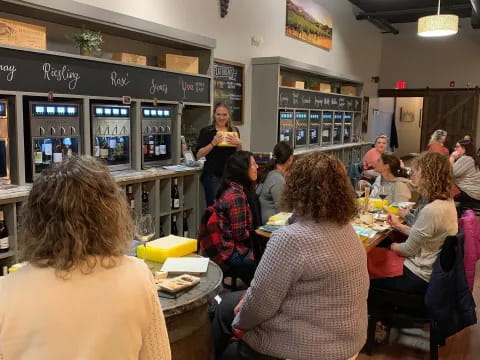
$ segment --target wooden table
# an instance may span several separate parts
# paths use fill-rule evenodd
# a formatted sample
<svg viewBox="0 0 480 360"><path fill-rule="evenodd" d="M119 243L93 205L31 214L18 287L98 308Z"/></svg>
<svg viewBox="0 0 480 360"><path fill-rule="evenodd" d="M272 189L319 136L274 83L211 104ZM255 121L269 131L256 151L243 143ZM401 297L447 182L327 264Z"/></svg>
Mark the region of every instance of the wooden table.
<svg viewBox="0 0 480 360"><path fill-rule="evenodd" d="M363 242L365 249L367 253L385 239L391 235L394 230L390 229L382 233L378 233L373 237L368 239ZM268 232L259 228L255 230L257 234L266 237L266 238L270 238L272 234L271 232Z"/></svg>
<svg viewBox="0 0 480 360"><path fill-rule="evenodd" d="M176 299L169 299L159 296L166 322L173 360L209 360L212 349L212 342L210 322L208 315L208 304L214 297L220 293L222 286L223 273L218 265L210 261L206 275L200 275L200 283L180 296ZM160 271L162 264L154 262L148 261L148 264L153 271Z"/></svg>

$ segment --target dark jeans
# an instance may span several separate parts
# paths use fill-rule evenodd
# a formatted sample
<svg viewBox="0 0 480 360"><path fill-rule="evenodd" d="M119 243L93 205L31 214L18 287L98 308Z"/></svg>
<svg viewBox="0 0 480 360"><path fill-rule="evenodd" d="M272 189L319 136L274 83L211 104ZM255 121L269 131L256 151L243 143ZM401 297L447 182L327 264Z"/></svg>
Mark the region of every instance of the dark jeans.
<svg viewBox="0 0 480 360"><path fill-rule="evenodd" d="M471 197L466 193L463 191L461 191L460 195L459 195L454 199L459 202L460 202L460 206L464 209L471 209L469 208L476 209L480 209L480 200L475 199Z"/></svg>
<svg viewBox="0 0 480 360"><path fill-rule="evenodd" d="M213 204L217 194L218 189L219 189L221 178L218 177L213 174L209 173L204 173L202 176L201 180L205 191L206 205L209 206Z"/></svg>
<svg viewBox="0 0 480 360"><path fill-rule="evenodd" d="M235 292L223 294L221 303L216 308L214 318L212 324L212 330L215 353L215 358L218 360L222 359L226 360L230 359L234 360L239 359L276 360L277 358L262 354L257 352L245 343L241 341L235 342L230 342L233 334L231 325L234 319L234 308L238 303L244 291L239 291Z"/></svg>
<svg viewBox="0 0 480 360"><path fill-rule="evenodd" d="M416 275L404 266L403 269L403 275L395 277L390 278L376 279L371 280L370 287L395 291L406 293L413 295L425 295L428 287L428 282L427 282Z"/></svg>

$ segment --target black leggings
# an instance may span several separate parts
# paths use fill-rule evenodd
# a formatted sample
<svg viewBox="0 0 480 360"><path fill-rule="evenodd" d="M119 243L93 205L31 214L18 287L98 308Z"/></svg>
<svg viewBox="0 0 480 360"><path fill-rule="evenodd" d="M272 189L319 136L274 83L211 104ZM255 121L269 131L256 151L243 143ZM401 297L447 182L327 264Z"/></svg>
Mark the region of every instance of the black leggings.
<svg viewBox="0 0 480 360"><path fill-rule="evenodd" d="M375 279L371 280L370 284L371 288L375 288L396 291L413 295L425 295L428 287L428 282L422 279L409 270L405 265L403 268L403 275L395 277L389 278Z"/></svg>

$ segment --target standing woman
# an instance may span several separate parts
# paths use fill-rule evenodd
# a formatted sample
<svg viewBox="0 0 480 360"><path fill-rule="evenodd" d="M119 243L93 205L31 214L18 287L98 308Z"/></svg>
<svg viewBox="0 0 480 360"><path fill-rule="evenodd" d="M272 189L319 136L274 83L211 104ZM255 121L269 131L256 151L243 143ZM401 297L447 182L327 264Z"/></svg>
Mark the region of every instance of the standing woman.
<svg viewBox="0 0 480 360"><path fill-rule="evenodd" d="M454 183L459 189L461 193L456 199L462 203L462 205L480 207L480 161L476 153L473 143L469 140L461 140L455 145L455 150L450 157L450 161L453 166Z"/></svg>
<svg viewBox="0 0 480 360"><path fill-rule="evenodd" d="M444 146L446 140L447 134L447 132L439 129L440 130L435 130L433 134L431 136L427 149L428 152L436 152L446 155L450 154L448 148Z"/></svg>
<svg viewBox="0 0 480 360"><path fill-rule="evenodd" d="M197 144L197 158L206 157L202 177L202 182L204 187L207 206L212 205L219 187L227 159L237 151L242 149L242 143L238 128L232 126L229 106L224 103L217 103L214 108L213 120L212 124L201 129ZM216 133L220 131L225 132L236 132L239 137L229 135L225 137L226 142L232 146L219 147L218 144L224 140L223 136Z"/></svg>
<svg viewBox="0 0 480 360"><path fill-rule="evenodd" d="M279 212L279 205L282 192L285 182L284 176L293 162L293 148L287 143L283 141L275 145L273 152L273 159L266 167L259 181L256 192L259 197L260 202L262 223L265 224L268 220L269 217Z"/></svg>

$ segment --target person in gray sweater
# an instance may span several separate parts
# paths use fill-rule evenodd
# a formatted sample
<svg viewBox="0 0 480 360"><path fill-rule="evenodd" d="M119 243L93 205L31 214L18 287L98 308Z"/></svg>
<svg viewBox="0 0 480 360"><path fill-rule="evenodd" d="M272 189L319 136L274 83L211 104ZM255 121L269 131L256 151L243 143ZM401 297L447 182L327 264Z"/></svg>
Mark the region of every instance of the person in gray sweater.
<svg viewBox="0 0 480 360"><path fill-rule="evenodd" d="M403 272L402 276L371 280L371 288L379 288L393 290L418 295L425 295L432 272L433 264L439 255L444 242L447 236L456 235L458 231L457 212L450 192L453 182L453 171L447 157L442 154L430 152L424 152L414 162L412 179L420 194L428 202L419 213L417 218L411 228L401 224L400 218L390 213L387 221L395 228L401 230L405 228L409 238L403 243L394 243L390 245L391 250L405 257ZM368 299L373 303L379 299Z"/></svg>
<svg viewBox="0 0 480 360"><path fill-rule="evenodd" d="M459 196L455 198L465 207L473 206L476 208L480 208L480 162L473 144L470 140L461 140L455 145L455 150L450 157L450 161L453 166L454 182L461 192Z"/></svg>
<svg viewBox="0 0 480 360"><path fill-rule="evenodd" d="M269 218L280 211L279 206L282 192L285 182L284 176L293 162L293 148L287 143L282 141L275 145L273 152L273 157L271 162L266 166L257 186L256 192L259 197L261 212L262 223L266 224Z"/></svg>
<svg viewBox="0 0 480 360"><path fill-rule="evenodd" d="M321 152L314 152L304 156L294 163L289 173L282 198L282 209L296 213L296 222L273 233L250 286L246 293L238 292L224 295L213 320L213 335L217 359L255 359L346 360L356 356L365 343L367 327L367 298L369 282L365 251L350 222L357 213L356 197L343 165L337 157ZM241 341L228 343L234 333Z"/></svg>

